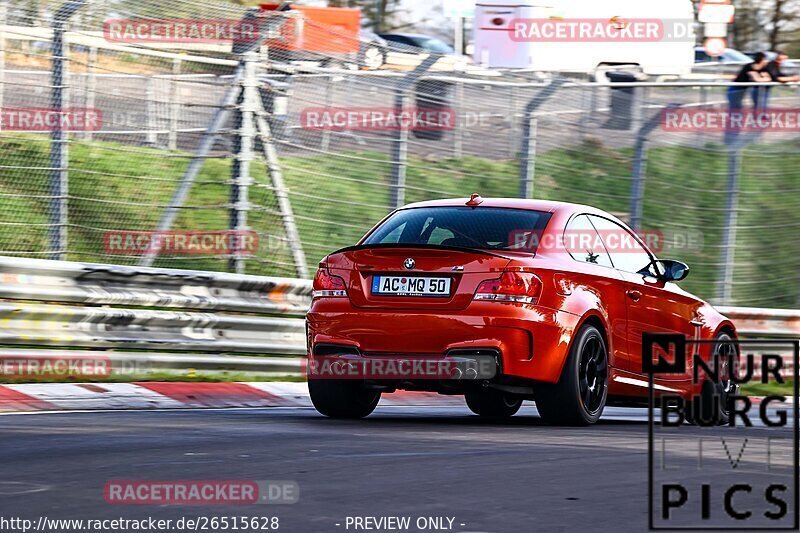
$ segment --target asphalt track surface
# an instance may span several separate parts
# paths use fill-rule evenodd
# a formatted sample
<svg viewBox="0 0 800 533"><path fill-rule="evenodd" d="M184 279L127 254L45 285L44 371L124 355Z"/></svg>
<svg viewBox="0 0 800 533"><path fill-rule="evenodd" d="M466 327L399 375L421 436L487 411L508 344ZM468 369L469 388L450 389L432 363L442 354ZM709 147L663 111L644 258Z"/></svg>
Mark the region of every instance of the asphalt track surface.
<svg viewBox="0 0 800 533"><path fill-rule="evenodd" d="M453 517L452 531L467 532L588 531L646 531L648 526L648 428L646 410L610 408L598 425L587 428L558 428L544 425L531 405L509 421L492 423L471 415L465 407L379 407L373 415L363 421L339 421L322 418L311 408L46 413L0 416L0 459L0 516L30 518L172 518L208 516L279 516L281 532L367 531L346 526L347 517L409 516L413 525L419 517ZM299 502L292 505L200 506L110 505L103 498L104 483L113 479L186 480L295 480L300 486ZM735 460L742 439L729 428L702 429L684 426L672 439L684 452L687 468L679 474L688 482L697 475L716 476L691 467L700 431L712 441L725 434L737 443L730 446ZM791 442L792 430L757 427L746 430L753 440L768 435ZM778 462L791 463L791 447L779 445L772 451ZM706 465L723 465L708 445ZM749 451L743 455L742 464L752 461L751 475L759 475Z"/></svg>

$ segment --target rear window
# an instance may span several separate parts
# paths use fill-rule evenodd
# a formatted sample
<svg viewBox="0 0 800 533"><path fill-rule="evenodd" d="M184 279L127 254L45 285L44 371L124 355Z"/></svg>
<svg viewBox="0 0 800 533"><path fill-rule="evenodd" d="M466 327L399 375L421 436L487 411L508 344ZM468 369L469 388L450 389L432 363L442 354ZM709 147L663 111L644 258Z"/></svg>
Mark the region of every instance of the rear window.
<svg viewBox="0 0 800 533"><path fill-rule="evenodd" d="M417 40L418 46L421 48L435 52L445 54L454 54L454 49L449 46L449 45L438 39L432 38L422 38Z"/></svg>
<svg viewBox="0 0 800 533"><path fill-rule="evenodd" d="M550 218L550 214L538 211L503 208L472 208L466 207L442 207L407 209L396 212L367 237L362 244L367 245L432 245L468 248L505 250L521 250L535 252L536 235L540 235Z"/></svg>

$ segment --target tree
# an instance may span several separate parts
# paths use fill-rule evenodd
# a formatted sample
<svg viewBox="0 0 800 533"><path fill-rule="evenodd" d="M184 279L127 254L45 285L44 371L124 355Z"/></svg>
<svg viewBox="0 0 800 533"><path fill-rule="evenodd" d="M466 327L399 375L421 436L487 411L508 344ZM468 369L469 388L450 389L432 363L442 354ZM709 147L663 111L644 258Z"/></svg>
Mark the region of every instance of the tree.
<svg viewBox="0 0 800 533"><path fill-rule="evenodd" d="M731 45L743 49L757 49L761 48L774 49L797 42L797 34L800 27L798 20L800 13L800 0L734 0L733 3L736 8L736 14L731 30Z"/></svg>
<svg viewBox="0 0 800 533"><path fill-rule="evenodd" d="M7 23L11 25L32 26L38 26L41 24L42 12L43 10L39 0L13 0L7 3Z"/></svg>
<svg viewBox="0 0 800 533"><path fill-rule="evenodd" d="M793 40L788 32L796 32L798 28L797 18L800 13L800 3L796 0L774 0L774 5L770 11L770 24L768 41L771 49L778 49L784 44Z"/></svg>
<svg viewBox="0 0 800 533"><path fill-rule="evenodd" d="M762 29L761 21L764 15L763 10L763 6L764 2L759 0L736 0L734 4L736 8L736 12L730 33L730 46L746 50L760 47L763 40L759 34Z"/></svg>

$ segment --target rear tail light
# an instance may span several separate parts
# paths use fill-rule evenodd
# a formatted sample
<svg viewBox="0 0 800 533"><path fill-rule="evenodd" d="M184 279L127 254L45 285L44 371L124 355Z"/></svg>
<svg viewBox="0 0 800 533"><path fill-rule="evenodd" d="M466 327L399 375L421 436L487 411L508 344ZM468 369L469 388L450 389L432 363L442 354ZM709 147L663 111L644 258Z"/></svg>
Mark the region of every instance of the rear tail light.
<svg viewBox="0 0 800 533"><path fill-rule="evenodd" d="M333 275L325 268L319 268L313 281L313 298L332 297L347 297L346 287L344 279L338 276Z"/></svg>
<svg viewBox="0 0 800 533"><path fill-rule="evenodd" d="M483 281L479 286L474 296L474 300L484 300L525 303L536 303L541 293L542 287L541 280L533 274L520 272L503 272L501 278Z"/></svg>

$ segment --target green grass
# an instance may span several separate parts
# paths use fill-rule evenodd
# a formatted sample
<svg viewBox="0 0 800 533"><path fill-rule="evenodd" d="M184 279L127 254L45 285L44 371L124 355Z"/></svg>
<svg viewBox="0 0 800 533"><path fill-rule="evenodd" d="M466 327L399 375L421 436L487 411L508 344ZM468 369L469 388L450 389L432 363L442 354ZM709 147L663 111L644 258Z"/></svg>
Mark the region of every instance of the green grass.
<svg viewBox="0 0 800 533"><path fill-rule="evenodd" d="M102 246L104 229L152 231L189 161L187 154L137 148L116 143L74 140L70 145L69 260L110 261ZM784 192L796 190L796 169L800 167L800 153L774 145L749 149L742 160L741 193L734 299L736 304L766 307L795 307L797 299L800 257L793 243L800 218L797 202L779 201ZM310 269L329 251L353 243L389 211L389 177L392 169L387 154L367 151L332 155L311 152L282 157L281 163ZM687 261L693 272L681 286L703 297L713 299L719 275L720 242L724 223L727 157L716 145L701 148L659 147L649 149L644 211L647 229L702 230L705 244L699 250L666 250L660 255ZM44 136L0 134L0 201L0 253L46 251L48 194L49 143ZM623 216L628 212L632 152L628 149L609 149L596 140L539 154L536 162L535 197L589 204ZM476 191L487 197L518 195L517 161L467 157L459 158L408 158L406 202L466 195ZM228 228L230 159L207 159L173 228L180 230L220 230ZM284 232L263 162L255 162L251 170L256 182L250 191L249 225L257 231L282 236ZM247 261L247 273L271 275L294 275L289 249L263 238L257 259ZM157 259L156 266L210 270L228 270L226 258L196 256ZM111 262L134 263L136 258L117 257Z"/></svg>
<svg viewBox="0 0 800 533"><path fill-rule="evenodd" d="M754 396L783 395L789 397L794 396L794 381L788 380L781 384L774 381L765 384L759 383L749 383L742 386L741 393L745 395Z"/></svg>

